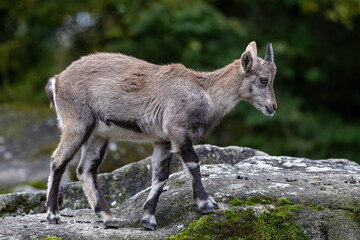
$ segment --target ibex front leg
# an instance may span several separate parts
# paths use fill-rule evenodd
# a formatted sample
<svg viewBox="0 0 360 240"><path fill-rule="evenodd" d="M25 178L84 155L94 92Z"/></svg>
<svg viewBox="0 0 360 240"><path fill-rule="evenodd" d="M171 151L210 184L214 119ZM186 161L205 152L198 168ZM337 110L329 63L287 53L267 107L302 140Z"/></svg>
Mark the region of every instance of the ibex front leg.
<svg viewBox="0 0 360 240"><path fill-rule="evenodd" d="M191 177L193 193L193 197L195 200L199 209L204 213L211 213L218 209L218 206L212 197L207 194L202 184L201 178L200 167L200 162L198 157L193 147L190 139L187 139L184 143L179 146L179 154L182 160L187 167Z"/></svg>
<svg viewBox="0 0 360 240"><path fill-rule="evenodd" d="M163 186L168 178L169 176L169 166L172 155L170 151L171 146L170 143L155 143L154 146L154 150L153 154L151 158L152 162L152 183L151 190L147 199L143 207L144 215L141 221L143 226L148 229L152 230L156 230L157 226L156 218L154 216L158 200L162 190Z"/></svg>

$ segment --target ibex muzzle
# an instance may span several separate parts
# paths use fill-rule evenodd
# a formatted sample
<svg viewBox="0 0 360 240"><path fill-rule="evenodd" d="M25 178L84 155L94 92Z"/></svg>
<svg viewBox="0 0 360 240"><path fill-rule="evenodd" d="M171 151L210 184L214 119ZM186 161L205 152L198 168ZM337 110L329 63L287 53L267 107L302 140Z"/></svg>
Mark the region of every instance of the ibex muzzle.
<svg viewBox="0 0 360 240"><path fill-rule="evenodd" d="M155 216L155 210L163 186L169 175L169 164L173 154L177 154L187 167L192 178L193 196L199 209L205 213L214 212L218 207L213 198L207 194L202 184L201 179L199 159L193 148L193 144L211 131L226 113L230 111L240 100L246 100L267 116L272 116L277 108L273 87L276 71L271 43L267 47L265 59L257 58L257 50L255 42L251 42L241 57L223 68L212 72L197 72L178 64L159 66L131 57L120 54L100 53L89 55L74 62L64 71L50 79L46 87L46 92L56 111L62 135L59 145L52 156L48 186L46 205L49 223L59 223L58 193L60 181L68 163L81 148L81 159L76 172L92 208L102 219L105 225L111 227L119 226L97 185L97 173L106 151L109 140L144 142L154 143L154 151L152 157L153 174L151 191L143 207L144 213L142 223L145 228L155 230L157 226Z"/></svg>

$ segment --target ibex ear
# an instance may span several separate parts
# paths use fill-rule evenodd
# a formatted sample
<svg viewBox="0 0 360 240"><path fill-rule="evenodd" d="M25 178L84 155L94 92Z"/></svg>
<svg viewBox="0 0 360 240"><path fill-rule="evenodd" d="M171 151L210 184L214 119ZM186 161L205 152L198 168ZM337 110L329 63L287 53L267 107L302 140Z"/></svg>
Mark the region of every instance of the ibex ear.
<svg viewBox="0 0 360 240"><path fill-rule="evenodd" d="M246 51L242 54L241 59L241 64L244 71L245 72L249 71L251 69L253 62L252 55L250 51Z"/></svg>
<svg viewBox="0 0 360 240"><path fill-rule="evenodd" d="M257 57L257 48L256 43L255 41L251 41L253 42L249 43L246 49L246 51L250 51L252 55L254 58Z"/></svg>

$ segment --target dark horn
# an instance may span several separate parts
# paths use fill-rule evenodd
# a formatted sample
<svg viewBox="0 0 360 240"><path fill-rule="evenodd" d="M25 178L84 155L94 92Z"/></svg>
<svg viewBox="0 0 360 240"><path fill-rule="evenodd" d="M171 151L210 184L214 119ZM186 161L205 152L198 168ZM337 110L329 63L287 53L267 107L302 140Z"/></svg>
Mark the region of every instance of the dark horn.
<svg viewBox="0 0 360 240"><path fill-rule="evenodd" d="M266 50L266 54L264 60L267 61L271 62L274 61L274 56L273 52L272 43L268 43Z"/></svg>

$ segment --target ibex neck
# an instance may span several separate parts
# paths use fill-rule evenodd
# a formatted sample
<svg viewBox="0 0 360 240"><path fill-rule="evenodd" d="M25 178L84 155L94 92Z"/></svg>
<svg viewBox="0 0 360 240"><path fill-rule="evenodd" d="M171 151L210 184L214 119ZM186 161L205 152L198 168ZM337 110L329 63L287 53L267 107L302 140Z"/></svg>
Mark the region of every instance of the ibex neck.
<svg viewBox="0 0 360 240"><path fill-rule="evenodd" d="M222 68L212 72L197 72L195 76L199 79L199 83L208 94L212 100L216 111L221 117L231 110L240 100L239 91L242 80L241 77L241 66L239 60L235 60L234 62Z"/></svg>

